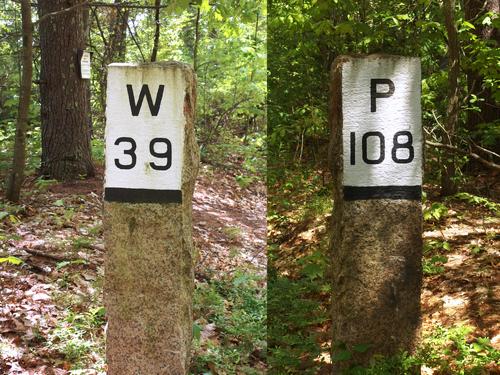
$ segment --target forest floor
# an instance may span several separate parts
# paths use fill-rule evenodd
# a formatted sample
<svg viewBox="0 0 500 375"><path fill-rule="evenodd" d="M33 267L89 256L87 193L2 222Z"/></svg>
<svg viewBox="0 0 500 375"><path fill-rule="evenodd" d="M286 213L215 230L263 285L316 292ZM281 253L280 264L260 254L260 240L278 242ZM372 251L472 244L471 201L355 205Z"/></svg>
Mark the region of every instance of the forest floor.
<svg viewBox="0 0 500 375"><path fill-rule="evenodd" d="M444 200L439 197L435 186L425 185L427 199L424 205L424 283L421 297L422 319L422 374L500 374L500 280L498 270L500 262L500 205L492 199L468 193L460 193L452 198ZM332 204L329 186L322 183L322 174L317 171L309 173L301 171L285 178L286 184L278 183L270 187L269 226L268 240L271 254L270 275L278 275L269 279L271 296L274 283L282 290L288 285L299 290L292 312L281 319L287 320L289 333L301 339L288 338L270 344L269 364L289 373L314 374L329 374L331 370L330 346L331 324L329 313L328 249ZM491 178L487 181L477 179L472 183L477 187L489 185L491 197L500 197L500 181ZM275 331L279 323L271 320L284 301L270 299L269 304L270 330ZM301 357L300 363L294 363L292 357Z"/></svg>
<svg viewBox="0 0 500 375"><path fill-rule="evenodd" d="M105 372L104 343L105 311L102 305L103 264L104 252L102 217L102 171L95 178L74 183L59 183L31 178L25 185L21 205L13 206L0 200L0 259L0 340L0 374L33 375L58 374L100 374ZM227 353L233 351L241 339L236 335L227 333L219 322L231 322L231 314L238 311L230 297L221 297L218 292L237 278L252 281L251 297L265 305L265 295L257 291L265 290L266 254L266 191L263 182L254 182L250 187L241 188L231 170L222 171L203 164L197 181L193 204L194 239L199 260L195 273L197 290L194 307L197 331L192 371L195 373L240 366L229 361ZM240 353L240 362L256 374L264 373L265 369L263 343L248 340L244 344L250 344L247 353ZM221 306L217 314L206 312L202 306L207 295ZM265 326L260 334L265 336Z"/></svg>

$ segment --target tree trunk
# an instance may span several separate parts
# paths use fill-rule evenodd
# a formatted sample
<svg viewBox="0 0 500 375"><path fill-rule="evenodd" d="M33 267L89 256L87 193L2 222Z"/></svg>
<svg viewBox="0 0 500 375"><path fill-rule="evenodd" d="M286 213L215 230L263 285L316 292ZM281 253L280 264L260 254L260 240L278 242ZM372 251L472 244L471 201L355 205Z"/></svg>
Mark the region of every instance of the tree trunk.
<svg viewBox="0 0 500 375"><path fill-rule="evenodd" d="M481 112L469 111L467 115L467 129L471 132L475 131L478 124L493 122L500 117L499 108L492 96L491 89L484 87L483 82L483 77L477 72L469 68L466 73L467 77L468 94L482 98L485 101L479 101L477 104ZM487 12L500 13L500 4L499 0L465 0L464 7L465 19L475 25L474 31L478 38L487 41L494 41L498 44L500 37L500 33L493 27L476 22L479 17Z"/></svg>
<svg viewBox="0 0 500 375"><path fill-rule="evenodd" d="M16 134L12 167L8 182L6 198L14 203L19 201L21 186L24 179L25 158L26 154L25 143L31 94L32 82L32 35L31 6L29 0L22 0L21 4L22 24L23 41L22 58L22 74L19 99L18 114L16 129Z"/></svg>
<svg viewBox="0 0 500 375"><path fill-rule="evenodd" d="M109 54L110 58L109 63L116 62L124 62L126 53L126 35L127 27L129 16L129 9L127 8L123 9L118 7L116 16L114 19L114 23L109 27L110 31L110 47L109 45L110 52ZM122 3L122 0L115 0L114 4L118 4Z"/></svg>
<svg viewBox="0 0 500 375"><path fill-rule="evenodd" d="M126 34L129 15L129 9L125 7L125 9L118 7L113 13L110 18L108 28L109 32L109 36L105 50L101 70L101 76L99 81L100 93L100 101L103 113L104 113L106 106L107 73L107 66L114 62L125 62L126 50ZM118 5L122 3L122 0L115 0L113 4Z"/></svg>
<svg viewBox="0 0 500 375"><path fill-rule="evenodd" d="M85 0L39 0L39 7L40 17L53 12L59 12L70 7L74 7L71 11L56 14L43 19L40 24L41 69L40 78L41 119L42 131L42 152L41 173L46 176L60 180L71 180L78 179L84 176L93 176L94 170L91 155L90 109L89 80L81 79L79 73L78 51L85 49L87 38L88 9L84 6L73 6L85 3Z"/></svg>
<svg viewBox="0 0 500 375"><path fill-rule="evenodd" d="M458 123L458 118L460 106L459 99L460 98L458 81L460 72L459 57L459 45L457 35L457 29L455 23L454 13L455 7L455 0L445 0L443 4L443 10L445 18L445 22L448 38L448 92L445 131L444 137L449 145L453 145ZM444 196L455 194L457 190L457 185L454 179L456 168L456 160L455 156L450 156L444 161L441 173L441 194Z"/></svg>
<svg viewBox="0 0 500 375"><path fill-rule="evenodd" d="M160 12L161 0L155 0L155 29L154 42L152 51L151 56L151 62L155 62L157 58L158 48L159 48L160 28Z"/></svg>
<svg viewBox="0 0 500 375"><path fill-rule="evenodd" d="M198 58L198 48L200 37L200 32L199 28L200 20L200 15L201 11L200 10L200 6L198 6L195 21L195 39L193 49L193 67L195 72L197 72L198 66L199 65Z"/></svg>

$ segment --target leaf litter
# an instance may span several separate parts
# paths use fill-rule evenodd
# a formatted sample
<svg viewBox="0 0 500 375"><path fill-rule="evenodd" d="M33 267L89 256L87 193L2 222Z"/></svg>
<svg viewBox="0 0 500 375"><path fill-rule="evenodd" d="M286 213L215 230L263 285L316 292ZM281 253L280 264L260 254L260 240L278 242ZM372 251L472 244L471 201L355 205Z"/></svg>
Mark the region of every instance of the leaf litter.
<svg viewBox="0 0 500 375"><path fill-rule="evenodd" d="M104 339L105 319L98 316L102 302L103 258L105 252L102 235L102 171L95 178L78 182L54 184L47 188L38 188L34 177L25 182L23 199L15 214L6 214L0 221L0 257L15 257L21 260L21 265L0 262L0 373L16 375L69 374L72 369L81 368L83 374L104 374L106 369L104 357ZM201 169L197 182L193 202L194 240L199 259L195 274L197 283L242 269L249 269L258 274L266 275L266 194L263 182L258 181L248 188L240 188L230 171L221 171L205 165ZM78 346L72 348L65 345L62 328L84 327ZM217 327L212 323L207 323L202 330L203 339L217 341ZM85 365L76 366L68 360L74 353L70 349L78 350L85 359Z"/></svg>

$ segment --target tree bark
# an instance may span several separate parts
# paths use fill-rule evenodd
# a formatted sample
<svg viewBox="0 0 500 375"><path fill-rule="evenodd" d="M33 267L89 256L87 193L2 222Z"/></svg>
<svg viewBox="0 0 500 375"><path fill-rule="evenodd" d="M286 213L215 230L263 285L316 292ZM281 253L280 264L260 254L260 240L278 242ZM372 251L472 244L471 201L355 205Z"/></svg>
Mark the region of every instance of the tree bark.
<svg viewBox="0 0 500 375"><path fill-rule="evenodd" d="M38 4L40 17L52 12L62 11L70 7L74 7L71 11L63 12L53 16L47 17L40 22L40 38L41 56L40 89L42 137L42 151L41 174L59 180L74 180L86 176L92 176L95 172L91 156L91 138L90 99L89 80L81 79L79 73L78 51L85 49L87 40L88 8L84 6L75 7L85 0L40 0Z"/></svg>
<svg viewBox="0 0 500 375"><path fill-rule="evenodd" d="M467 115L467 129L471 132L475 131L478 124L493 122L500 117L499 108L492 95L491 89L484 87L483 83L484 79L478 72L471 69L466 70L467 80L468 94L482 98L485 101L479 101L477 104L481 112L469 111ZM480 40L492 42L498 44L500 40L500 34L495 28L475 22L480 16L487 12L500 13L500 0L465 0L464 7L465 19L475 25L474 32Z"/></svg>
<svg viewBox="0 0 500 375"><path fill-rule="evenodd" d="M194 71L197 72L198 66L199 65L198 60L198 48L200 37L200 32L199 28L200 20L200 16L201 10L200 12L200 7L198 7L196 16L195 21L195 39L193 49L193 63Z"/></svg>
<svg viewBox="0 0 500 375"><path fill-rule="evenodd" d="M22 74L19 99L18 114L16 129L16 134L12 167L8 182L6 197L9 200L16 203L19 201L21 186L24 179L24 174L26 151L26 132L28 124L28 119L32 85L32 50L32 33L31 6L29 0L22 0L21 4L22 24L23 41L22 58Z"/></svg>
<svg viewBox="0 0 500 375"><path fill-rule="evenodd" d="M120 62L124 62L126 53L126 35L127 27L129 16L129 8L117 8L117 13L114 19L114 23L109 27L111 35L110 38L110 45L109 47L110 51L109 55L111 58L108 63L114 62L117 60ZM115 0L115 4L119 4L122 3L122 0Z"/></svg>
<svg viewBox="0 0 500 375"><path fill-rule="evenodd" d="M107 73L107 66L114 62L125 62L126 50L126 34L129 16L129 9L117 7L113 11L109 21L108 27L109 35L105 48L103 60L101 68L101 77L99 82L100 94L100 103L104 114L106 106ZM122 4L122 0L115 0L113 4L118 5Z"/></svg>
<svg viewBox="0 0 500 375"><path fill-rule="evenodd" d="M155 29L154 42L152 51L151 56L151 62L155 62L157 58L158 48L159 48L160 28L160 12L161 0L155 0Z"/></svg>
<svg viewBox="0 0 500 375"><path fill-rule="evenodd" d="M453 146L453 142L457 129L460 106L460 95L458 82L460 71L459 46L457 32L454 15L455 5L455 0L445 0L443 4L443 9L445 20L445 24L448 37L448 92L446 118L444 139L446 139L449 145ZM456 159L454 155L449 158L445 159L441 173L441 195L446 196L456 193L457 189L457 185L454 179L456 172Z"/></svg>

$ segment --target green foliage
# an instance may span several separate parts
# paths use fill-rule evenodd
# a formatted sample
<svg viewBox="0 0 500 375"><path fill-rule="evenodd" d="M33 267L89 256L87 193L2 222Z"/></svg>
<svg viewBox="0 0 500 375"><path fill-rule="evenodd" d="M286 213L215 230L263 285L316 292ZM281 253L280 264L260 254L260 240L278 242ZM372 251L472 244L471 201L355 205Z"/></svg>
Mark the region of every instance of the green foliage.
<svg viewBox="0 0 500 375"><path fill-rule="evenodd" d="M460 192L449 198L450 199L456 199L465 201L468 203L485 207L493 213L498 215L500 211L500 204L492 201L484 197L477 196L469 193L464 192Z"/></svg>
<svg viewBox="0 0 500 375"><path fill-rule="evenodd" d="M219 373L231 373L254 374L262 373L250 367L255 355L263 361L265 360L266 346L266 290L262 285L263 281L262 277L247 272L237 271L234 275L218 280L213 280L208 283L199 283L196 288L194 298L194 314L196 322L193 328L195 338L194 345L197 352L201 346L205 349L195 356L191 369L193 374L211 373L214 369ZM200 341L203 326L214 324L217 334L217 341Z"/></svg>
<svg viewBox="0 0 500 375"><path fill-rule="evenodd" d="M423 251L424 255L422 266L424 275L433 275L442 273L446 270L443 265L448 261L448 258L441 253L444 251L446 252L452 250L450 245L447 241L431 240L424 243Z"/></svg>
<svg viewBox="0 0 500 375"><path fill-rule="evenodd" d="M468 246L468 247L473 255L477 255L485 251L485 249L478 245L472 244Z"/></svg>
<svg viewBox="0 0 500 375"><path fill-rule="evenodd" d="M447 241L431 240L426 242L425 241L423 249L424 255L435 252L437 250L443 249L444 250L448 251L452 250L450 245Z"/></svg>
<svg viewBox="0 0 500 375"><path fill-rule="evenodd" d="M316 335L307 329L317 323L322 322L326 319L325 312L320 307L319 301L305 297L315 287L312 283L304 281L295 281L280 276L269 280L269 325L268 329L269 365L273 374L289 373L301 365L301 357L305 354L313 358L317 357L321 352Z"/></svg>
<svg viewBox="0 0 500 375"><path fill-rule="evenodd" d="M91 248L93 244L93 240L89 238L85 237L77 237L72 240L72 247L76 249L89 248Z"/></svg>
<svg viewBox="0 0 500 375"><path fill-rule="evenodd" d="M100 138L96 138L92 139L92 158L95 162L99 164L103 164L105 159L105 147L104 140Z"/></svg>
<svg viewBox="0 0 500 375"><path fill-rule="evenodd" d="M471 340L468 335L473 331L472 327L464 326L457 326L448 328L439 326L434 329L432 334L424 339L423 343L415 357L422 363L432 368L436 368L440 373L469 374L481 374L485 365L496 363L500 360L500 352L492 347L488 339L479 337Z"/></svg>
<svg viewBox="0 0 500 375"><path fill-rule="evenodd" d="M20 265L24 263L23 260L13 256L10 256L6 257L0 257L0 264L5 263L6 263L14 265Z"/></svg>
<svg viewBox="0 0 500 375"><path fill-rule="evenodd" d="M86 312L80 313L68 310L65 318L53 331L49 336L47 343L48 347L61 353L67 361L72 364L72 370L86 369L88 365L92 363L93 358L92 353L99 352L100 356L104 358L102 338L105 321L105 311L104 307L99 306L91 308ZM99 363L96 367L103 369L105 363Z"/></svg>
<svg viewBox="0 0 500 375"><path fill-rule="evenodd" d="M12 224L16 224L20 222L19 216L23 214L25 211L25 207L22 205L14 205L6 203L5 204L0 202L0 223L3 221L7 221L11 223Z"/></svg>
<svg viewBox="0 0 500 375"><path fill-rule="evenodd" d="M481 337L471 339L469 335L473 329L467 326L460 326L448 327L437 326L430 335L424 338L422 343L413 356L405 352L390 358L375 355L372 360L372 364L368 367L355 367L347 371L346 375L405 375L410 374L412 370L418 366L424 366L433 369L433 373L439 374L476 375L489 373L486 368L498 363L500 359L500 351L494 349L489 340Z"/></svg>
<svg viewBox="0 0 500 375"><path fill-rule="evenodd" d="M277 233L268 238L268 303L269 319L268 324L269 374L317 374L322 364L318 357L328 351L320 332L329 318L328 307L331 291L328 272L329 268L328 244L329 236L320 232L315 226L324 225L332 211L331 187L324 183L323 177L316 169L306 166L295 168L281 168L276 165L268 170L269 201L268 206L268 222L271 227L271 233ZM298 233L302 231L319 231L321 240L317 242L312 238L302 243L300 249L289 248L285 242L289 239L292 231ZM277 268L285 251L290 253L290 257L297 259L289 264L286 271Z"/></svg>
<svg viewBox="0 0 500 375"><path fill-rule="evenodd" d="M425 221L438 222L443 218L447 216L448 212L448 208L443 204L439 202L434 202L429 206L431 207L424 207L423 214L423 218Z"/></svg>
<svg viewBox="0 0 500 375"><path fill-rule="evenodd" d="M320 346L317 333L311 329L328 321L328 310L316 296L329 293L330 287L324 278L326 272L327 262L326 257L318 251L303 258L299 263L301 267L299 273L303 276L298 279L278 275L272 267L272 260L268 272L269 279L268 306L269 315L268 334L269 358L270 374L295 373L305 359L308 364L307 369L299 373L308 374L314 374L318 369L319 363L313 363L312 360L319 356L325 349ZM270 259L274 259L271 248Z"/></svg>
<svg viewBox="0 0 500 375"><path fill-rule="evenodd" d="M446 256L439 255L435 255L430 258L431 259L424 258L423 261L423 270L424 274L429 275L433 275L443 273L445 269L443 265L445 263L449 260Z"/></svg>
<svg viewBox="0 0 500 375"><path fill-rule="evenodd" d="M219 142L208 145L202 145L201 150L201 158L204 162L227 169L232 168L238 173L235 178L239 185L243 188L247 188L257 181L262 181L266 175L266 149L267 147L265 134L254 134L241 138L230 133L230 131L224 130L219 134Z"/></svg>
<svg viewBox="0 0 500 375"><path fill-rule="evenodd" d="M40 191L46 190L52 186L57 184L58 182L57 180L51 179L46 179L42 177L40 177L36 179L35 185Z"/></svg>

